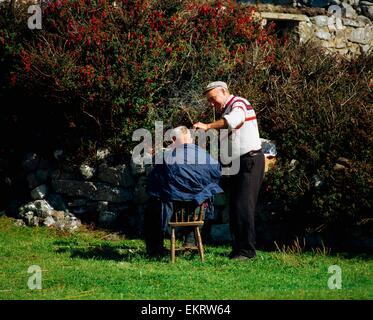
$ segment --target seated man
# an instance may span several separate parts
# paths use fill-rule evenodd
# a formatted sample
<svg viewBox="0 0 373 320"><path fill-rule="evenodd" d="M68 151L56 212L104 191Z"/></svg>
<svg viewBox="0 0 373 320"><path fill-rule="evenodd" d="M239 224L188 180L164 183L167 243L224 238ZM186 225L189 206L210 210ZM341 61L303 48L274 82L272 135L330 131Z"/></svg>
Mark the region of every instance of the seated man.
<svg viewBox="0 0 373 320"><path fill-rule="evenodd" d="M145 214L145 239L148 255L160 255L164 254L163 240L164 240L164 233L167 229L168 223L172 215L172 201L191 201L195 203L196 207L205 201L210 199L208 209L205 218L211 217L213 210L212 198L214 194L224 192L218 184L221 176L221 167L217 160L213 159L206 150L194 144L189 130L183 126L173 129L173 143L170 149L163 154L163 163L155 165L148 177L148 185L147 192L151 197L151 201ZM186 238L187 245L194 241L193 233L189 233Z"/></svg>

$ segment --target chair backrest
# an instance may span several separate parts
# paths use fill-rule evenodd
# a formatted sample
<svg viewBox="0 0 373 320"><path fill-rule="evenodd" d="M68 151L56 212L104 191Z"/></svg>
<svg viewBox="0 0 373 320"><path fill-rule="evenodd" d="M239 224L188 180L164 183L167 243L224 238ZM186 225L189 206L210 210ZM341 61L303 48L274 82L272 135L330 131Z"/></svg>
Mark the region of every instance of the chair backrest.
<svg viewBox="0 0 373 320"><path fill-rule="evenodd" d="M173 201L173 214L170 222L175 223L185 223L202 222L204 221L205 211L207 206L207 202L203 202L200 206L196 206L194 202Z"/></svg>

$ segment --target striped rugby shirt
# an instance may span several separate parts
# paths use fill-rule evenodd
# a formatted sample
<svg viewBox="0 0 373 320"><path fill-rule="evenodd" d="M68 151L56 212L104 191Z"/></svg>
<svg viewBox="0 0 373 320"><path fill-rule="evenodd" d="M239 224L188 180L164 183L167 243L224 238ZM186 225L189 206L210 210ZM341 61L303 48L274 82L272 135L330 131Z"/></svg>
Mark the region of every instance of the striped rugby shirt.
<svg viewBox="0 0 373 320"><path fill-rule="evenodd" d="M249 101L241 97L230 95L223 108L223 118L225 118L228 124L229 134L224 138L228 138L232 144L233 154L240 156L254 150L258 150L261 149L261 143L257 121L255 112Z"/></svg>

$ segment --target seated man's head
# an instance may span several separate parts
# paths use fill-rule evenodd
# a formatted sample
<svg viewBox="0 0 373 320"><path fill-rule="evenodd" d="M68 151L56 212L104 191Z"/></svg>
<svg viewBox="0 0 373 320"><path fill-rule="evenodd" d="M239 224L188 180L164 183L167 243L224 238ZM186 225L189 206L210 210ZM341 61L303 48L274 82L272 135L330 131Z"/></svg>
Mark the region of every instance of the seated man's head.
<svg viewBox="0 0 373 320"><path fill-rule="evenodd" d="M173 144L177 146L177 145L188 144L193 143L193 139L191 136L190 130L186 127L184 126L180 126L175 128L172 130L172 136Z"/></svg>

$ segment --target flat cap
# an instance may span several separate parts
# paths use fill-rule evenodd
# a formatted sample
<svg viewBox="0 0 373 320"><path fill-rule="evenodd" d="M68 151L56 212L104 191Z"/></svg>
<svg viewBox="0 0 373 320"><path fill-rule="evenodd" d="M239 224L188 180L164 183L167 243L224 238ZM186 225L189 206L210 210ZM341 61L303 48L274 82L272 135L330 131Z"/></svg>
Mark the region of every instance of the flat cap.
<svg viewBox="0 0 373 320"><path fill-rule="evenodd" d="M214 81L216 82L212 82L207 85L203 92L203 94L205 94L209 91L218 87L222 87L228 90L228 87L226 83L221 81Z"/></svg>

